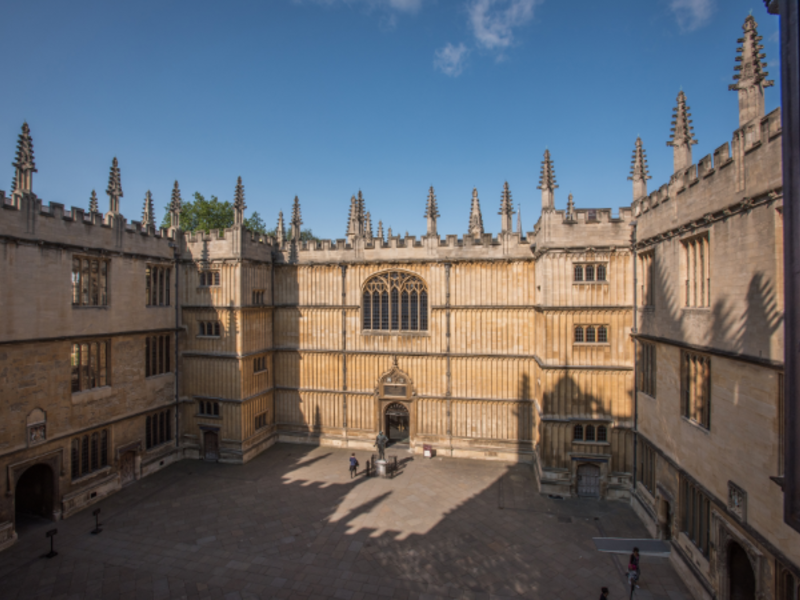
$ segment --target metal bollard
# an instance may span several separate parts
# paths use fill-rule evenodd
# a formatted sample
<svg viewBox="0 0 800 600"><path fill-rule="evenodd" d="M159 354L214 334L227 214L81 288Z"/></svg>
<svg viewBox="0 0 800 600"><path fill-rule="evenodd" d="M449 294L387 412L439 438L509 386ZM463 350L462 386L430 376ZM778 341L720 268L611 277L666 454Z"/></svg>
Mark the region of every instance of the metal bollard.
<svg viewBox="0 0 800 600"><path fill-rule="evenodd" d="M50 539L51 544L50 545L50 553L40 556L43 558L53 558L59 554L54 550L54 536L58 533L58 529L53 529L46 532L46 537Z"/></svg>
<svg viewBox="0 0 800 600"><path fill-rule="evenodd" d="M95 529L91 531L91 534L95 535L101 533L102 531L101 527L99 523L99 515L101 511L100 508L95 509L92 514L94 516L96 521L95 528Z"/></svg>

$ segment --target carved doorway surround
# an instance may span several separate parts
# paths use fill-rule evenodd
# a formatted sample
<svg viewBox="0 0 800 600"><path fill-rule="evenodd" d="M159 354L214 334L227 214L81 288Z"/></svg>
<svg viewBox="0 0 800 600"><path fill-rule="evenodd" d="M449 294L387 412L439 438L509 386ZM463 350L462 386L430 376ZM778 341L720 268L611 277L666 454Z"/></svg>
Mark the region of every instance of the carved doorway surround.
<svg viewBox="0 0 800 600"><path fill-rule="evenodd" d="M60 480L65 474L63 470L62 449L54 451L13 464L7 466L7 484L6 495L12 497L16 495L16 486L23 474L31 467L35 465L45 465L49 467L52 479L52 487L46 491L52 498L50 505L50 513L48 517L55 521L60 520L62 513L61 507Z"/></svg>
<svg viewBox="0 0 800 600"><path fill-rule="evenodd" d="M399 415L404 408L408 415L408 444L413 449L416 430L415 395L413 383L408 375L399 368L397 357L393 357L392 367L381 375L375 391L375 406L374 423L375 433L382 431L389 436L386 430L387 422L387 410Z"/></svg>
<svg viewBox="0 0 800 600"><path fill-rule="evenodd" d="M136 453L133 451L127 451L120 457L120 482L122 486L125 486L136 481Z"/></svg>
<svg viewBox="0 0 800 600"><path fill-rule="evenodd" d="M716 559L712 561L712 578L716 577L717 582L718 596L721 600L743 600L751 598L755 600L762 600L768 597L767 591L768 587L765 583L766 564L764 554L722 516L717 510L712 510L712 531L716 533ZM754 578L754 590L747 591L746 573L742 572L747 563L742 564L742 560L746 556Z"/></svg>
<svg viewBox="0 0 800 600"><path fill-rule="evenodd" d="M213 427L201 427L202 436L203 456L204 460L212 462L218 461L220 457L219 442L219 428Z"/></svg>

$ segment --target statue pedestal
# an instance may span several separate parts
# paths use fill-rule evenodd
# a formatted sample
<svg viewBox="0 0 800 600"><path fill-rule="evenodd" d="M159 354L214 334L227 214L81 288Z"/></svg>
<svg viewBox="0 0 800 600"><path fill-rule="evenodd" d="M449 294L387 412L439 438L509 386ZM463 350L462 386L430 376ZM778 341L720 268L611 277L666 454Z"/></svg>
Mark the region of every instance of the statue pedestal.
<svg viewBox="0 0 800 600"><path fill-rule="evenodd" d="M376 468L377 476L385 478L387 477L387 460L377 460L375 463Z"/></svg>

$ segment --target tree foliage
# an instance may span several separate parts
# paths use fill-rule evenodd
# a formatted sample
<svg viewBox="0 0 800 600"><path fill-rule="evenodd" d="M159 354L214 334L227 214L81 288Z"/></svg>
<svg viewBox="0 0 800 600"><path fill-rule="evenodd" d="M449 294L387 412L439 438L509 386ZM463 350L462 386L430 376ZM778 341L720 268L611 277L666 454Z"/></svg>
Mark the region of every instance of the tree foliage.
<svg viewBox="0 0 800 600"><path fill-rule="evenodd" d="M213 229L223 230L233 226L234 220L232 203L228 201L221 201L214 195L207 199L197 191L193 195L194 200L185 202L181 205L180 222L180 228L184 231L203 231L208 232ZM266 230L266 225L258 212L254 211L251 216L244 219L244 224L247 229L264 236L271 236L276 237L276 229ZM310 229L303 229L301 233L301 241L318 241ZM166 228L170 227L169 205L167 205L165 215L162 221L161 227ZM287 230L285 239L289 240L290 230Z"/></svg>

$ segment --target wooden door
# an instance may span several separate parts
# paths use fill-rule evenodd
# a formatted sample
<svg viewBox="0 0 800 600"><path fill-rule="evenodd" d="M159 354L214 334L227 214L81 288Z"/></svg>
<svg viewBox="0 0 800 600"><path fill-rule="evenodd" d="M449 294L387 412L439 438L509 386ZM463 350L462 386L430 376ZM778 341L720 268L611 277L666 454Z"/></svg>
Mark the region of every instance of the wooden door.
<svg viewBox="0 0 800 600"><path fill-rule="evenodd" d="M123 454L120 460L120 471L121 485L126 485L135 481L135 452L129 451Z"/></svg>
<svg viewBox="0 0 800 600"><path fill-rule="evenodd" d="M210 431L205 431L203 436L204 442L204 446L205 460L210 461L217 461L219 457L219 448L218 433Z"/></svg>
<svg viewBox="0 0 800 600"><path fill-rule="evenodd" d="M599 497L600 493L600 467L592 464L583 464L578 466L577 475L577 488L578 496L587 497Z"/></svg>

